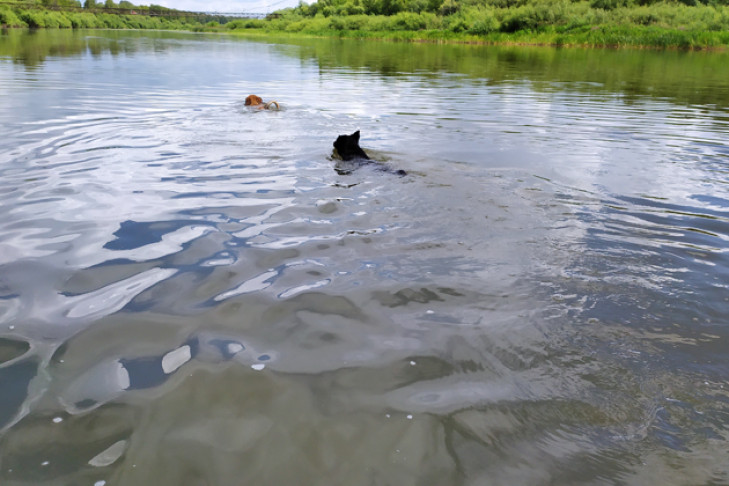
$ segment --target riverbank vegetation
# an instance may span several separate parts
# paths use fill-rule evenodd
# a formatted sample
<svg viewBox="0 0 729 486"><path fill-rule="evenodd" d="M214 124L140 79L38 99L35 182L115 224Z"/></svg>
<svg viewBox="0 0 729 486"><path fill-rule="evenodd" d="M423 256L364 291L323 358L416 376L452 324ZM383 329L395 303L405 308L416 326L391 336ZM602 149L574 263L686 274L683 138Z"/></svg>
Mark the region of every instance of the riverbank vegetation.
<svg viewBox="0 0 729 486"><path fill-rule="evenodd" d="M103 4L90 0L53 0L0 0L0 25L6 27L61 28L161 29L224 32L248 35L301 35L418 41L548 45L673 47L695 49L729 47L729 0L319 0L309 4L302 1L297 7L280 10L263 18L233 19L178 11L155 5L137 6L127 1L106 0Z"/></svg>
<svg viewBox="0 0 729 486"><path fill-rule="evenodd" d="M0 25L4 28L64 28L87 29L103 28L110 29L151 29L174 30L190 30L210 22L217 23L224 18L217 16L202 15L189 12L179 11L156 5L135 5L128 1L123 0L118 3L108 0L102 3L95 0L85 0L83 4L78 0L0 0Z"/></svg>
<svg viewBox="0 0 729 486"><path fill-rule="evenodd" d="M697 48L729 46L729 0L709 0L710 4L695 0L669 1L638 0L320 0L311 4L301 3L298 7L277 12L277 16L264 19L237 20L220 26L206 26L203 30L224 30L249 34L257 31L332 36L405 40L480 42L484 43L607 46L643 46Z"/></svg>

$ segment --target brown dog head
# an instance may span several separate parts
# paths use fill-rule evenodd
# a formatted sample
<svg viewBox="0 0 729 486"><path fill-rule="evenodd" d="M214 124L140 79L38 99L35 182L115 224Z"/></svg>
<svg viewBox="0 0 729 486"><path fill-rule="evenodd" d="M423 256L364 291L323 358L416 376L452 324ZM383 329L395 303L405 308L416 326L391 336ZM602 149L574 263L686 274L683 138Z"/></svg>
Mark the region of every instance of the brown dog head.
<svg viewBox="0 0 729 486"><path fill-rule="evenodd" d="M245 102L245 106L254 106L263 104L263 99L256 95L250 95L246 97Z"/></svg>

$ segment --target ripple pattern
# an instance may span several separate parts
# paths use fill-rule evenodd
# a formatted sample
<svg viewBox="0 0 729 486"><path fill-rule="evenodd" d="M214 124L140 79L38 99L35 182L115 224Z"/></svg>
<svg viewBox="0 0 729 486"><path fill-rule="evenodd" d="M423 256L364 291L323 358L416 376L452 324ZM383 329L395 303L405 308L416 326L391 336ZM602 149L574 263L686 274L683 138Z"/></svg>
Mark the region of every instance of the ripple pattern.
<svg viewBox="0 0 729 486"><path fill-rule="evenodd" d="M726 185L729 117L721 106L631 92L629 84L550 75L541 54L470 46L374 46L370 51L340 40L313 40L302 45L181 34L105 32L74 39L80 50L26 67L0 57L0 90L9 101L0 108L0 329L0 484L399 484L723 484L729 476L725 446L729 417L727 386L729 194ZM331 144L337 135L358 130L371 159L408 172L401 178L365 165L347 175L336 173ZM424 71L410 62L425 49L472 57L474 48L484 59L471 69ZM252 91L281 102L281 112L249 110L241 102ZM627 53L593 52L606 63ZM564 52L545 50L557 69Z"/></svg>

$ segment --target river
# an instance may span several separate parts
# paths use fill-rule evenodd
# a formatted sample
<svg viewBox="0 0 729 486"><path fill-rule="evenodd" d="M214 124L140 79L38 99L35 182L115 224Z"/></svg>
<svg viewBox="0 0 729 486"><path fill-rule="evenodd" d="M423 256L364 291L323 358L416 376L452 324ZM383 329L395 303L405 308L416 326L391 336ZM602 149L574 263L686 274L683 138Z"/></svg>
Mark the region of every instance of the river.
<svg viewBox="0 0 729 486"><path fill-rule="evenodd" d="M157 32L83 31L3 31L0 42L0 485L22 485L452 485L672 485L729 484L729 60L729 53L440 45L328 39L269 38ZM344 174L331 148L337 135L356 132L373 162ZM248 93L281 103L281 111L253 110L243 104ZM381 166L408 172L402 178Z"/></svg>

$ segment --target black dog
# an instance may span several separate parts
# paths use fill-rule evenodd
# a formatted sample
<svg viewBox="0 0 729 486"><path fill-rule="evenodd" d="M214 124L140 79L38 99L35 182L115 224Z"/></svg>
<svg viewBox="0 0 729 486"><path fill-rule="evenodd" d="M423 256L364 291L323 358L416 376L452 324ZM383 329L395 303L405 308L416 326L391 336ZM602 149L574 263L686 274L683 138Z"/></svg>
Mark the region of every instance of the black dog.
<svg viewBox="0 0 729 486"><path fill-rule="evenodd" d="M349 174L357 167L364 164L375 164L378 170L389 172L402 176L408 174L403 170L393 170L385 165L372 162L370 158L359 145L360 133L359 130L350 135L339 135L333 145L340 158L346 162L353 162L357 165L349 164L345 165L343 164L335 169L339 174Z"/></svg>

